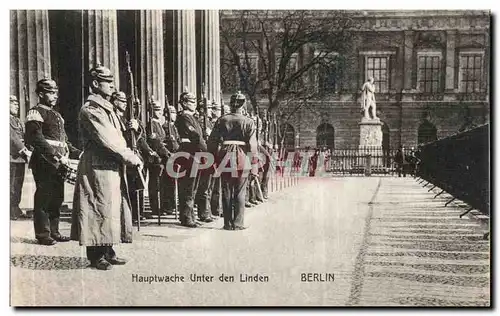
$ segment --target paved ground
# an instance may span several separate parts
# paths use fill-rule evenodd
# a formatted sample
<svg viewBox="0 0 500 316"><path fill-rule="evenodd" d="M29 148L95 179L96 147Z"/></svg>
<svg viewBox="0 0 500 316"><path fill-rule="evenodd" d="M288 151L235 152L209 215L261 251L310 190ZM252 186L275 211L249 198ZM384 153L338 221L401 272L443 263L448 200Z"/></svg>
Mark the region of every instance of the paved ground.
<svg viewBox="0 0 500 316"><path fill-rule="evenodd" d="M61 243L53 247L45 247L34 244L32 221L11 221L11 305L218 305L333 305L337 306L410 305L446 305L489 306L489 242L481 240L486 224L476 218L458 218L463 209L457 202L443 208L447 197L443 194L434 200L434 193L420 186L411 178L360 178L305 178L297 185L272 194L269 202L248 210L246 220L249 229L244 231L223 231L221 220L196 229L188 229L175 225L173 218L164 219L165 224L160 227L150 223L135 235L134 244L115 246L118 254L131 260L124 266L116 266L109 272L88 268L84 250L75 242ZM134 282L134 274L138 277L184 275L185 282L160 282L146 283ZM332 282L302 282L301 273L333 273L335 277ZM240 282L240 274L268 276L268 282ZM212 282L190 282L190 274L215 276ZM235 282L227 283L219 281L220 274L235 276ZM69 223L61 223L63 233L69 233Z"/></svg>

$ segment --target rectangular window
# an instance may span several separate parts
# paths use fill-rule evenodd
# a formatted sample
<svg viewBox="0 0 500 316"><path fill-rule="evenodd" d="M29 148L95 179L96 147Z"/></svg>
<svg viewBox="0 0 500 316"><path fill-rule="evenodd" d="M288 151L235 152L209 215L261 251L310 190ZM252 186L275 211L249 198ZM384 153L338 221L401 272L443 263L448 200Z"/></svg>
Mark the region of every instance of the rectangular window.
<svg viewBox="0 0 500 316"><path fill-rule="evenodd" d="M326 93L332 93L336 92L336 77L337 75L334 68L332 67L324 66L320 65L318 69L318 77L317 75L318 88L319 92Z"/></svg>
<svg viewBox="0 0 500 316"><path fill-rule="evenodd" d="M293 53L288 60L288 62L285 67L284 72L285 77L283 78L286 80L292 76L299 68L297 67L299 66L298 61L298 55L297 53ZM279 75L279 70L280 64L282 60L282 56L280 53L276 53L275 56L275 76L276 80L280 80L278 78L280 74ZM290 88L290 90L295 90L297 89L300 78L296 79L296 81L295 79Z"/></svg>
<svg viewBox="0 0 500 316"><path fill-rule="evenodd" d="M240 84L241 89L244 85L244 81L247 80L251 81L253 85L258 78L259 74L259 55L256 53L248 53L248 64L246 59L245 54L240 54L240 61L242 73L241 76L237 67L235 67L236 77L237 80Z"/></svg>
<svg viewBox="0 0 500 316"><path fill-rule="evenodd" d="M466 93L477 92L481 92L482 82L482 75L483 55L479 53L460 53L460 73L459 77L460 83L460 91Z"/></svg>
<svg viewBox="0 0 500 316"><path fill-rule="evenodd" d="M389 71L388 67L389 61L389 56L367 56L365 60L366 62L366 79L373 77L374 79L374 83L377 92L387 92L389 83Z"/></svg>
<svg viewBox="0 0 500 316"><path fill-rule="evenodd" d="M314 79L315 77L314 83L316 87L316 91L322 93L333 93L337 92L337 84L338 72L337 61L338 53L334 52L329 52L327 53L319 51L314 52L314 58L320 55L324 56L320 64L316 65L314 70L315 72Z"/></svg>
<svg viewBox="0 0 500 316"><path fill-rule="evenodd" d="M418 54L418 83L419 91L425 93L436 93L440 91L441 59L441 55L438 53L429 53L425 54Z"/></svg>

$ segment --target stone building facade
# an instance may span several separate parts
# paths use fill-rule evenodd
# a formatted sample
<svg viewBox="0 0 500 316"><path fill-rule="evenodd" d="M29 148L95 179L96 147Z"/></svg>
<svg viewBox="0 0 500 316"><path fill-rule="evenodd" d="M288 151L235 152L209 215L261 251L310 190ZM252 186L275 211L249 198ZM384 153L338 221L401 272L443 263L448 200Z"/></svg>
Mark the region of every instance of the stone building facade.
<svg viewBox="0 0 500 316"><path fill-rule="evenodd" d="M475 125L489 122L490 105L489 101L490 85L489 77L490 61L490 13L484 11L357 11L351 12L359 27L351 32L353 48L344 56L345 68L333 81L323 82L316 73L316 79L307 81L324 90L319 96L308 101L308 107L303 107L288 120L287 136L284 143L290 147L328 147L338 149L350 148L359 146L360 99L362 85L370 76L375 79L378 114L383 124L384 148L397 148L400 144L411 146L437 138L443 138ZM313 57L310 50L301 50L296 62ZM260 106L266 108L266 100L262 99Z"/></svg>
<svg viewBox="0 0 500 316"><path fill-rule="evenodd" d="M217 10L67 10L11 10L10 15L10 93L20 98L20 116L23 120L30 107L36 104L37 97L34 91L36 82L45 77L51 77L59 83L59 109L63 116L69 138L76 144L78 137L77 124L78 112L88 94L85 76L90 68L99 63L111 69L115 75L115 86L128 94L126 82L126 51L130 54L131 66L140 99L144 110L148 95L153 96L162 103L168 98L170 103L177 104L178 96L186 89L198 95L203 82L206 86L206 95L209 100L220 102L219 14ZM30 105L25 102L24 87L30 98Z"/></svg>

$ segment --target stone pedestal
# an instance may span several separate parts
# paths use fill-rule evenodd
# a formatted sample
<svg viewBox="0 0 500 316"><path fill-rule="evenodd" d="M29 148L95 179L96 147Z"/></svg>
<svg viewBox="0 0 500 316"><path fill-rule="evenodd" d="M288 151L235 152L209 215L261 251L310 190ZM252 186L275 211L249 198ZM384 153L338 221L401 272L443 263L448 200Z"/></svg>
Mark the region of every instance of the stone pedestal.
<svg viewBox="0 0 500 316"><path fill-rule="evenodd" d="M382 127L383 123L378 119L369 119L363 118L359 124L360 128L360 142L358 150L358 156L365 157L364 162L365 174L370 176L373 168L379 168L383 166L383 162L382 139L383 136L382 131Z"/></svg>
<svg viewBox="0 0 500 316"><path fill-rule="evenodd" d="M365 147L378 148L382 148L382 127L383 123L378 119L367 119L363 118L359 124L360 128L360 142L359 147L361 148Z"/></svg>

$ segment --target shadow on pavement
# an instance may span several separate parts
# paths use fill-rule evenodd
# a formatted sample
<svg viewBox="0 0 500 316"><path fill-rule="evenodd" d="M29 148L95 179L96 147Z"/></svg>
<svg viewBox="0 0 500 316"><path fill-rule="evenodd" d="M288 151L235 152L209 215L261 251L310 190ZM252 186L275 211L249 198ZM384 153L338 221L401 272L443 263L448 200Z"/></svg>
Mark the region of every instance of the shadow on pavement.
<svg viewBox="0 0 500 316"><path fill-rule="evenodd" d="M35 239L26 238L22 237L11 237L11 243L19 243L34 244L38 244L37 240Z"/></svg>
<svg viewBox="0 0 500 316"><path fill-rule="evenodd" d="M184 226L181 224L177 222L162 222L159 226L157 222L141 222L141 228L144 227L159 227L159 228L163 227L168 228L172 228L186 230L207 229L222 229L222 227L217 227L203 226L203 225L193 228ZM135 222L132 226L137 227L137 225Z"/></svg>
<svg viewBox="0 0 500 316"><path fill-rule="evenodd" d="M82 269L86 268L90 264L86 258L78 257L50 256L42 255L15 255L11 257L11 265L15 267L33 270L61 270Z"/></svg>

